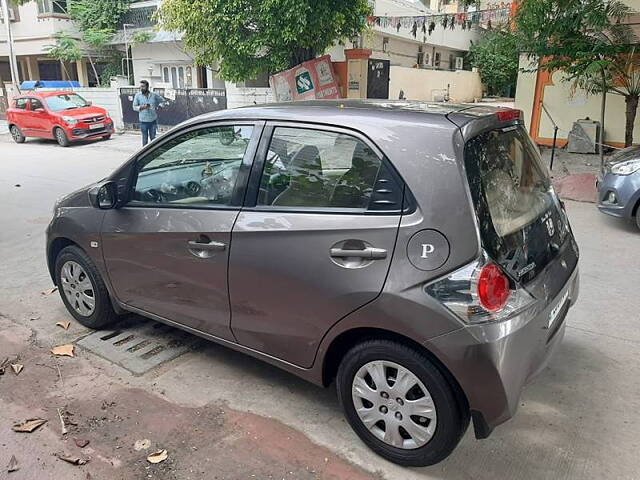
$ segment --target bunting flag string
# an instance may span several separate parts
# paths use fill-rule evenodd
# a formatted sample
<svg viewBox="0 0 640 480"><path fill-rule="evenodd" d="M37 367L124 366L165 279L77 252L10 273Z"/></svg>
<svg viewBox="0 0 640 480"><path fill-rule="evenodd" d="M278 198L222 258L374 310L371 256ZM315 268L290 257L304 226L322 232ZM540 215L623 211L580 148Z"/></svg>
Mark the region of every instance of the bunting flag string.
<svg viewBox="0 0 640 480"><path fill-rule="evenodd" d="M419 32L430 35L439 27L452 30L459 27L465 30L470 29L475 25L484 25L488 28L492 28L492 25L507 23L510 19L510 8L496 8L498 9L481 10L470 12L447 14L436 14L416 16L372 16L367 19L370 26L379 26L386 29L395 29L398 33L401 30L409 30L415 39Z"/></svg>

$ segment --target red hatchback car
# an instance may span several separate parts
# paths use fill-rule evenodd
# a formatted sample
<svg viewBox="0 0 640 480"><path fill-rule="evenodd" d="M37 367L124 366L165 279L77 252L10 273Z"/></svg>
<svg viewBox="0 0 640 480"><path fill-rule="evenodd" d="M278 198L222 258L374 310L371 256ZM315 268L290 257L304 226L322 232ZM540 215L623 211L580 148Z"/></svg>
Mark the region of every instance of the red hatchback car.
<svg viewBox="0 0 640 480"><path fill-rule="evenodd" d="M76 93L68 91L33 91L16 97L7 111L7 119L11 135L17 143L24 143L27 137L38 137L55 139L59 145L66 147L73 141L101 138L109 139L114 130L114 124L104 108L94 106Z"/></svg>

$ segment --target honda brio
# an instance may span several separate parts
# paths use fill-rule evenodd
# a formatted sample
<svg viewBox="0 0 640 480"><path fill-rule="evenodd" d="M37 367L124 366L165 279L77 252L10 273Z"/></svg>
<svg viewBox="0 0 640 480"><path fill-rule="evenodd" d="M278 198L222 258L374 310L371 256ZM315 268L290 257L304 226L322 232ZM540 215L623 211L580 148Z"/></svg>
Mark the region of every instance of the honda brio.
<svg viewBox="0 0 640 480"><path fill-rule="evenodd" d="M100 329L128 311L172 325L274 364L320 386L334 385L348 421L364 443L387 460L408 466L426 466L441 461L453 451L472 420L476 438L484 438L515 413L523 387L541 370L563 337L567 312L578 296L578 250L565 211L516 110L460 105L346 100L301 102L227 110L190 119L144 148L109 177L60 200L48 229L47 255L50 272L68 312L85 326Z"/></svg>

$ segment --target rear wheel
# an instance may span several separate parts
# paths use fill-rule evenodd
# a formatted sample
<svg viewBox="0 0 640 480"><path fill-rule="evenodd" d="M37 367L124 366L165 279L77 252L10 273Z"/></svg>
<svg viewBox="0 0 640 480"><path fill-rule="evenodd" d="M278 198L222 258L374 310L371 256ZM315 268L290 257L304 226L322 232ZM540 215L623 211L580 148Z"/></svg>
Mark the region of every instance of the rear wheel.
<svg viewBox="0 0 640 480"><path fill-rule="evenodd" d="M403 466L425 466L434 464L446 458L458 444L469 423L469 412L459 399L454 387L424 353L399 343L387 340L371 340L353 347L345 356L339 368L336 381L339 399L349 423L361 439L374 451L386 459Z"/></svg>
<svg viewBox="0 0 640 480"><path fill-rule="evenodd" d="M20 129L16 125L12 125L10 129L11 135L13 139L16 143L24 143L26 139L26 138L22 133Z"/></svg>
<svg viewBox="0 0 640 480"><path fill-rule="evenodd" d="M115 321L118 317L114 310L106 287L94 263L86 253L76 246L70 246L63 249L57 257L55 267L55 276L60 295L69 313L80 323L88 328L99 329Z"/></svg>
<svg viewBox="0 0 640 480"><path fill-rule="evenodd" d="M636 216L635 218L637 227L640 229L640 206L638 206L636 210Z"/></svg>
<svg viewBox="0 0 640 480"><path fill-rule="evenodd" d="M60 146L65 147L69 146L69 140L64 130L63 129L59 127L55 129L54 134L55 138L57 142Z"/></svg>

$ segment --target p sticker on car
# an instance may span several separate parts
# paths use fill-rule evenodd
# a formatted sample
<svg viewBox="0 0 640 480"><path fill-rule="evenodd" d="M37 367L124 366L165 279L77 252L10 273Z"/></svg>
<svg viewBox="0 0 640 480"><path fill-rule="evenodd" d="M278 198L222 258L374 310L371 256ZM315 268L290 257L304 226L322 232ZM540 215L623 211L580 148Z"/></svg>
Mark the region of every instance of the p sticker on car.
<svg viewBox="0 0 640 480"><path fill-rule="evenodd" d="M450 250L449 243L444 235L435 230L427 229L415 233L408 243L407 248L407 255L413 266L420 270L429 271L439 268L445 263L449 256Z"/></svg>

